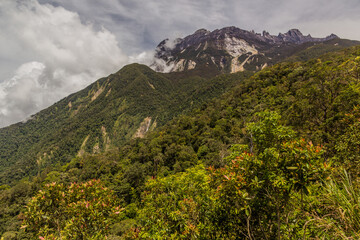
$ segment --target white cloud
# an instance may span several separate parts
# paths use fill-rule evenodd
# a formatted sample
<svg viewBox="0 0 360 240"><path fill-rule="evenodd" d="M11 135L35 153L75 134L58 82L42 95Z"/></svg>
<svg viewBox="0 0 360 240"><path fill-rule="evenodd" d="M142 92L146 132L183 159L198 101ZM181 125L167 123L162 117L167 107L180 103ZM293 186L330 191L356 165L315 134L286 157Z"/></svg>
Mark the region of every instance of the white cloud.
<svg viewBox="0 0 360 240"><path fill-rule="evenodd" d="M135 55L129 56L129 62L132 63L138 63L148 65L152 64L154 60L154 57L155 51L145 51L137 55Z"/></svg>
<svg viewBox="0 0 360 240"><path fill-rule="evenodd" d="M15 1L11 0L0 0L0 17L5 20L0 22L1 35L0 40L0 52L4 61L0 60L0 64L8 68L18 66L14 76L0 79L0 121L0 127L22 120L34 113L50 105L71 93L81 89L99 78L116 71L129 61L128 57L121 52L115 36L106 29L95 30L92 25L82 23L77 13L72 12L60 7L55 7L47 4L43 5L34 0Z"/></svg>

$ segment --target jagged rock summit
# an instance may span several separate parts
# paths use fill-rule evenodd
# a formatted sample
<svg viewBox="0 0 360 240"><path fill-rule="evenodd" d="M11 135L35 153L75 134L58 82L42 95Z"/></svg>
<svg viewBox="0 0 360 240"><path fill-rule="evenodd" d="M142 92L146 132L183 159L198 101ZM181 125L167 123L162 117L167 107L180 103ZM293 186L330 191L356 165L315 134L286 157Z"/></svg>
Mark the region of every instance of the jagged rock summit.
<svg viewBox="0 0 360 240"><path fill-rule="evenodd" d="M215 30L211 32L205 29L198 29L195 33L184 38L179 38L172 41L165 39L156 47L155 60L151 67L157 71L166 72L177 72L187 70L191 70L199 67L214 66L221 72L235 72L247 70L258 70L284 59L299 45L309 43L320 43L339 38L336 35L332 34L324 38L314 38L310 35L305 36L297 29L292 29L285 33L280 33L276 36L272 35L265 31L261 34L241 29L233 26Z"/></svg>

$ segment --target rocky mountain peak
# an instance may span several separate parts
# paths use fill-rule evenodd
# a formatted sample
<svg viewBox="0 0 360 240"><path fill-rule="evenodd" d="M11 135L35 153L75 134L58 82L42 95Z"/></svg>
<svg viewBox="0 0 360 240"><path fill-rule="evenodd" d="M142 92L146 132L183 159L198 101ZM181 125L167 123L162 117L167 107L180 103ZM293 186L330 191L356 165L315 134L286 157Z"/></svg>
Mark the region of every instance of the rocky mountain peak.
<svg viewBox="0 0 360 240"><path fill-rule="evenodd" d="M264 30L262 34L263 37L270 36L270 33Z"/></svg>
<svg viewBox="0 0 360 240"><path fill-rule="evenodd" d="M340 38L338 36L332 33L332 34L326 37L327 39L331 39Z"/></svg>
<svg viewBox="0 0 360 240"><path fill-rule="evenodd" d="M299 29L290 29L287 33L287 34L292 35L299 36L303 36L303 35Z"/></svg>
<svg viewBox="0 0 360 240"><path fill-rule="evenodd" d="M334 34L331 34L331 35L324 38L313 38L310 34L306 36L305 37L299 29L292 29L287 32L283 34L281 33L279 33L278 37L280 41L282 41L286 43L294 43L299 44L307 42L320 42L330 40L335 38L339 38Z"/></svg>
<svg viewBox="0 0 360 240"><path fill-rule="evenodd" d="M273 57L272 55L276 52L290 45L297 45L309 42L322 42L339 37L333 34L324 38L314 38L310 35L304 36L299 29L291 29L287 32L276 35L271 35L268 31L263 31L262 34L241 29L234 26L230 26L221 29L217 29L211 32L205 29L199 29L192 34L184 38L180 38L173 41L167 39L161 42L157 47L155 56L157 60L150 66L157 71L179 71L190 70L202 66L207 66L214 65L222 72L235 72L250 69L254 70L261 69L273 62L272 60L278 58L277 52Z"/></svg>
<svg viewBox="0 0 360 240"><path fill-rule="evenodd" d="M200 29L194 32L196 33L193 34L208 34L211 32L207 30L202 28L203 29Z"/></svg>

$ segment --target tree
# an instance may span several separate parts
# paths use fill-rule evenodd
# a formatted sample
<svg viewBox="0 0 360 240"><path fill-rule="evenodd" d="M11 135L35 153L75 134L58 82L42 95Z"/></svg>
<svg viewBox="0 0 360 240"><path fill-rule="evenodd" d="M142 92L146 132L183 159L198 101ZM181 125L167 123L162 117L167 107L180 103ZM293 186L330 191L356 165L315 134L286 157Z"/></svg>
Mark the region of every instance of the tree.
<svg viewBox="0 0 360 240"><path fill-rule="evenodd" d="M336 146L334 147L337 151L335 157L337 161L345 167L345 169L355 176L360 172L358 168L360 160L360 107L356 106L348 115L347 113L343 120L345 131L344 129L344 134L340 136Z"/></svg>
<svg viewBox="0 0 360 240"><path fill-rule="evenodd" d="M146 189L143 195L143 199L142 208L139 213L140 223L143 225L136 237L136 238L147 239L205 239L209 231L209 213L212 208L212 204L211 197L213 193L209 186L209 176L203 165L199 165L189 169L185 172L179 173L165 177L149 180L146 184Z"/></svg>
<svg viewBox="0 0 360 240"><path fill-rule="evenodd" d="M118 204L118 201L111 190L103 186L100 180L91 180L84 183L73 183L69 186L55 183L48 184L33 197L28 204L24 216L23 228L41 239L103 239L107 233L110 223L117 218L122 210Z"/></svg>
<svg viewBox="0 0 360 240"><path fill-rule="evenodd" d="M294 208L293 196L299 192L301 196L308 193L308 188L312 183L321 179L326 168L321 157L323 152L320 146L314 146L311 142L307 143L304 139L298 139L294 137L294 133L291 129L280 124L280 116L275 112L263 112L258 114L258 121L247 125L247 130L252 139L250 147L237 145L233 146L233 154L229 156L227 165L223 168L211 169L212 177L212 187L217 189L215 197L215 211L213 223L220 235L225 236L229 239L257 239L261 238L268 239L280 239L281 235L289 234L288 221L285 221L291 213Z"/></svg>

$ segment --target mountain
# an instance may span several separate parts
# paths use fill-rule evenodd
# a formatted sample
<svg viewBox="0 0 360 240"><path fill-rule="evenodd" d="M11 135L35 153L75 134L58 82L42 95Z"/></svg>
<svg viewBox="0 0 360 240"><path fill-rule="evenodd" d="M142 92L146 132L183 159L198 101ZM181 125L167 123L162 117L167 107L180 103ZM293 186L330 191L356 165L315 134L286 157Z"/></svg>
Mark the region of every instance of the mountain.
<svg viewBox="0 0 360 240"><path fill-rule="evenodd" d="M155 60L152 66L155 70L165 72L177 72L196 69L206 68L213 72L215 68L219 72L232 73L247 70L253 71L262 69L267 66L273 65L290 57L296 56L296 54L307 49L316 46L323 50L320 54L359 44L359 42L340 39L337 35L332 34L324 38L314 38L309 35L305 36L297 29L291 29L286 33L275 36L265 31L261 34L250 31L243 30L236 27L226 27L219 30L218 29L211 32L205 29L199 29L195 33L184 38L179 38L173 41L165 39L156 47Z"/></svg>
<svg viewBox="0 0 360 240"><path fill-rule="evenodd" d="M360 42L340 39L334 35L324 38L316 38L305 36L298 30L294 29L284 34L273 36L265 32L261 35L234 27L228 27L211 32L201 29L183 39L177 39L175 43L165 40L156 48L156 62L151 66L157 70L169 70L169 74L156 72L144 65L134 64L126 66L117 72L97 81L83 90L69 96L50 107L34 115L26 122L18 123L0 130L0 184L11 184L27 176L33 176L40 173L45 168L69 162L72 158L86 154L96 154L120 147L126 142L134 138L144 137L147 132L163 125L177 115L188 111L220 95L257 71L285 59L291 61L303 61L313 57L359 43ZM165 63L166 69L160 69L160 62ZM236 74L225 74L231 72L240 72Z"/></svg>
<svg viewBox="0 0 360 240"><path fill-rule="evenodd" d="M19 123L0 129L0 184L10 184L26 176L33 176L41 172L44 168L69 162L72 158L86 154L94 154L107 151L118 147L130 139L144 136L146 132L163 125L177 115L197 106L221 94L249 75L247 72L239 75L229 76L224 75L209 79L204 77L188 74L168 74L158 73L144 65L132 64L124 67L119 71L97 81L86 88L63 99L52 106L32 116L28 121Z"/></svg>

